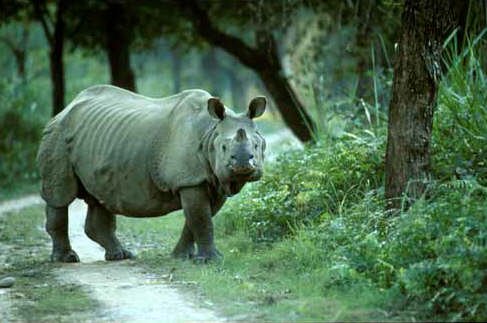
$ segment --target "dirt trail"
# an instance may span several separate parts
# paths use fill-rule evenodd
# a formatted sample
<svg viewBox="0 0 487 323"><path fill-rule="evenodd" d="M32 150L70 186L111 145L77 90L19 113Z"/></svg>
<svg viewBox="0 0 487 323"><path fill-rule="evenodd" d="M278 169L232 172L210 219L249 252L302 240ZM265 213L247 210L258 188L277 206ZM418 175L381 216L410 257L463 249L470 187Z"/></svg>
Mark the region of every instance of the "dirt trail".
<svg viewBox="0 0 487 323"><path fill-rule="evenodd" d="M103 319L119 321L148 321L159 320L171 322L190 321L213 321L220 320L213 311L199 307L191 303L174 288L169 286L158 277L144 273L136 265L135 261L109 262L104 261L104 250L86 236L83 231L86 206L83 201L77 200L71 204L69 211L71 245L81 258L81 263L64 265L56 271L58 278L64 282L75 283L85 286L102 305L102 311L97 319Z"/></svg>
<svg viewBox="0 0 487 323"><path fill-rule="evenodd" d="M75 200L69 208L69 224L70 236L73 249L77 252L82 262L75 264L63 264L54 270L54 273L59 280L66 283L73 283L83 286L90 294L96 300L101 304L101 310L96 313L90 313L83 320L130 322L160 321L169 322L196 321L224 321L211 310L197 306L177 290L164 282L164 278L145 273L137 265L136 261L108 262L104 261L104 250L84 235L84 222L86 211L86 204L80 200ZM0 213L17 210L26 207L41 203L40 199L32 196L16 200L0 204ZM9 317L10 300L8 296L9 290L3 290L0 294L0 321L7 321Z"/></svg>

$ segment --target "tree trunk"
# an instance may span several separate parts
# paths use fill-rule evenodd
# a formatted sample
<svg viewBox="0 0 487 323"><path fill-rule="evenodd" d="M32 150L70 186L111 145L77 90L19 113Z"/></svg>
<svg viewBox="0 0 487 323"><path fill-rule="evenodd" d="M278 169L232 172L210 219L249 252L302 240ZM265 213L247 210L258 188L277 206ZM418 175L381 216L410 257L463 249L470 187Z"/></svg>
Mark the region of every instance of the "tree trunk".
<svg viewBox="0 0 487 323"><path fill-rule="evenodd" d="M5 44L10 50L14 57L16 65L17 71L17 76L25 83L26 75L25 65L26 57L26 46L24 40L27 34L24 28L23 35L21 40L17 45L11 37L0 37L0 40L5 43Z"/></svg>
<svg viewBox="0 0 487 323"><path fill-rule="evenodd" d="M257 46L261 49L259 57L265 66L260 66L256 71L260 78L261 78L279 110L284 121L292 131L301 141L305 142L314 140L313 136L315 128L314 123L310 116L306 112L304 107L297 96L286 77L278 53L277 45L272 35L266 31L258 31L256 34L256 40Z"/></svg>
<svg viewBox="0 0 487 323"><path fill-rule="evenodd" d="M406 207L412 202L423 194L430 177L430 144L434 111L436 104L438 85L441 74L441 52L443 41L454 25L455 17L451 9L454 0L406 0L402 17L402 27L396 59L394 66L394 76L391 101L389 109L388 134L385 167L385 195L388 209L400 209L402 198L406 194Z"/></svg>
<svg viewBox="0 0 487 323"><path fill-rule="evenodd" d="M224 86L221 81L221 73L222 69L218 59L216 50L211 46L206 54L201 57L201 67L205 75L205 78L210 82L209 89L210 93L215 96L221 97L224 92Z"/></svg>
<svg viewBox="0 0 487 323"><path fill-rule="evenodd" d="M281 73L271 70L263 70L258 72L258 74L262 80L273 99L285 123L291 130L301 141L306 142L313 141L313 136L312 132L315 125L307 113L301 113L305 111L302 105L288 81Z"/></svg>
<svg viewBox="0 0 487 323"><path fill-rule="evenodd" d="M48 17L49 13L46 7L46 3L41 1L31 0L37 18L41 24L46 38L50 47L49 55L50 69L50 75L52 86L52 100L53 108L52 115L54 116L64 109L65 83L63 53L64 48L65 26L64 15L67 3L65 0L58 0L56 4L56 9L54 26L48 24L49 20ZM54 31L50 31L53 27Z"/></svg>
<svg viewBox="0 0 487 323"><path fill-rule="evenodd" d="M172 65L171 67L172 71L173 83L173 93L179 93L181 90L181 69L182 65L181 54L180 52L174 49L175 50L171 50Z"/></svg>
<svg viewBox="0 0 487 323"><path fill-rule="evenodd" d="M226 67L225 71L230 84L230 88L232 101L232 106L238 111L246 111L248 102L246 102L247 98L247 86L246 82L240 79L239 78L234 70Z"/></svg>
<svg viewBox="0 0 487 323"><path fill-rule="evenodd" d="M375 0L366 0L364 1L359 1L358 6L358 16L357 29L355 38L356 42L356 46L355 55L357 60L356 69L357 81L356 96L357 100L362 98L369 102L372 85L371 79L366 74L370 66L368 63L370 58L370 53L369 48L371 44L371 36L372 32L370 23L372 10L375 5Z"/></svg>
<svg viewBox="0 0 487 323"><path fill-rule="evenodd" d="M186 13L193 24L194 30L196 32L209 43L222 49L239 60L244 65L256 72L262 80L275 102L278 109L286 124L299 139L304 142L314 141L315 125L286 78L283 71L272 34L260 31L257 35L256 47L252 47L248 45L239 38L223 32L215 26L209 17L207 12L199 6L196 1L189 0L177 2Z"/></svg>
<svg viewBox="0 0 487 323"><path fill-rule="evenodd" d="M130 62L130 50L131 40L130 34L131 32L127 15L125 12L124 5L120 2L109 2L106 12L106 50L110 66L111 80L112 84L132 91L136 91L135 78Z"/></svg>
<svg viewBox="0 0 487 323"><path fill-rule="evenodd" d="M64 62L63 59L64 41L65 23L63 18L65 7L65 1L61 0L57 1L56 18L54 26L53 41L50 48L50 65L52 88L53 116L57 114L64 109L65 87Z"/></svg>

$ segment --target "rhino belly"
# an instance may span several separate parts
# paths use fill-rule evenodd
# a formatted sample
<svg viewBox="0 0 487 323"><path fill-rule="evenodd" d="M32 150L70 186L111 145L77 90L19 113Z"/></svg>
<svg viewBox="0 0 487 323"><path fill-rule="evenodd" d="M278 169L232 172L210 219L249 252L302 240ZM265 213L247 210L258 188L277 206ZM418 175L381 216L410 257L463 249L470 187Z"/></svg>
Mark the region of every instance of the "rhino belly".
<svg viewBox="0 0 487 323"><path fill-rule="evenodd" d="M179 197L171 192L162 192L154 185L149 175L141 172L136 168L129 168L117 167L117 164L107 163L100 165L100 160L90 162L88 161L82 164L79 163L75 165L75 172L85 188L87 192L106 208L113 213L136 217L157 216L166 214L170 212L181 208Z"/></svg>

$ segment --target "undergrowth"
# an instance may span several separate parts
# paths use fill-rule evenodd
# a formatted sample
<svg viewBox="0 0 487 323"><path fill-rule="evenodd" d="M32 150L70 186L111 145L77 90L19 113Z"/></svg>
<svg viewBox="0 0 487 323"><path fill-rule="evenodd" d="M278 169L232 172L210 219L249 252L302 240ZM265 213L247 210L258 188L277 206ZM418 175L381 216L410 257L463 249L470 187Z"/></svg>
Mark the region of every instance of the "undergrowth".
<svg viewBox="0 0 487 323"><path fill-rule="evenodd" d="M255 243L269 247L269 257L263 261L269 264L269 269L275 266L287 268L286 275L308 276L325 291L354 289L358 286L369 286L369 290L381 290L393 296L382 304L393 318L395 313L413 310L412 318L426 320L471 320L482 321L487 319L487 176L486 153L487 116L485 107L487 83L475 50L470 47L460 60L454 56L449 70L441 85L433 137L434 177L428 188L427 195L397 217L392 217L383 211L383 176L384 136L357 134L307 148L303 151L285 154L269 167L263 180L246 189L223 209L219 220L224 234L229 235L245 232Z"/></svg>
<svg viewBox="0 0 487 323"><path fill-rule="evenodd" d="M21 186L26 186L27 183L33 183L38 180L38 176L35 158L43 127L48 118L42 110L46 108L38 105L43 103L38 101L39 91L30 86L14 80L5 79L0 81L0 99L2 103L0 108L0 187L6 191L12 191Z"/></svg>

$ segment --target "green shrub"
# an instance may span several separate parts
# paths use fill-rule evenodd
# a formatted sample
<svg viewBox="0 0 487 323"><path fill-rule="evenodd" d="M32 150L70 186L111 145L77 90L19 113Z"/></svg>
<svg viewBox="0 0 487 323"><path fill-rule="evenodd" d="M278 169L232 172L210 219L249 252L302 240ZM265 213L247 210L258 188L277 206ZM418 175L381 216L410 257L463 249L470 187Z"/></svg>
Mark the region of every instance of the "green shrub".
<svg viewBox="0 0 487 323"><path fill-rule="evenodd" d="M290 233L294 227L304 224L318 223L329 214L341 214L343 209L362 199L365 193L380 185L383 175L382 167L383 141L372 138L367 140L343 139L333 144L323 143L308 148L305 152L300 151L284 154L274 163L266 169L266 174L261 181L244 190L239 197L230 201L229 205L222 212L227 226L244 226L255 241L274 241L283 237Z"/></svg>
<svg viewBox="0 0 487 323"><path fill-rule="evenodd" d="M477 184L469 187L457 188L447 185L440 185L434 198L429 201L422 201L414 205L411 209L396 220L393 230L388 238L385 251L388 261L393 264L397 275L397 284L408 298L425 304L430 312L448 315L449 319L487 319L487 248L487 189Z"/></svg>
<svg viewBox="0 0 487 323"><path fill-rule="evenodd" d="M433 130L432 152L436 177L441 179L464 178L475 176L483 185L487 185L487 78L481 64L481 50L477 45L487 32L487 28L467 47L462 55L457 55L455 46L446 53L454 52L447 59L449 70L440 87L438 105Z"/></svg>
<svg viewBox="0 0 487 323"><path fill-rule="evenodd" d="M32 182L38 179L35 161L36 154L43 127L46 121L45 113L41 112L39 108L39 96L26 84L11 81L11 80L0 81L0 99L2 103L0 106L0 127L1 131L0 142L0 186L4 188L19 184L21 182Z"/></svg>

